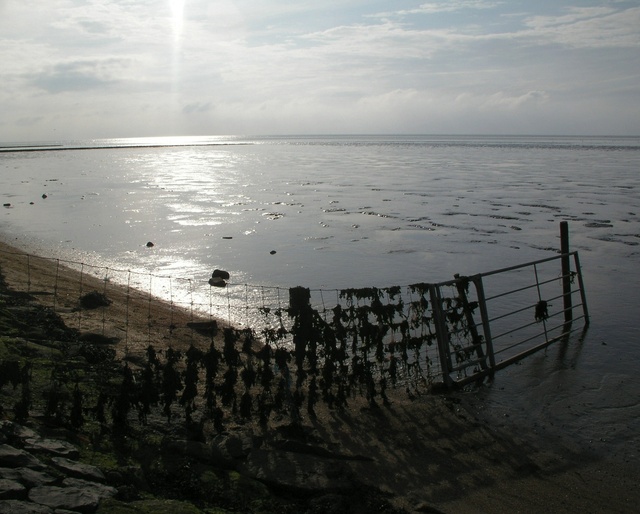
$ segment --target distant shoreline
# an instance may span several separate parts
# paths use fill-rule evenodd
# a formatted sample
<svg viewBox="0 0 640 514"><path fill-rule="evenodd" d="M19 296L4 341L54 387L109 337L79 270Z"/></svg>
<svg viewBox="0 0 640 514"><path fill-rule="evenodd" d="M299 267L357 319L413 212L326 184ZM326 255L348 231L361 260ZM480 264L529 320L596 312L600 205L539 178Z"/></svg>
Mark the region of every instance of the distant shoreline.
<svg viewBox="0 0 640 514"><path fill-rule="evenodd" d="M193 143L181 144L177 143L171 144L138 144L108 145L82 146L44 145L25 146L13 147L0 147L0 153L10 153L28 152L51 151L84 150L115 149L160 148L185 147L223 146L231 146L250 145L254 143L244 142L233 143L225 142L216 142L214 143Z"/></svg>
<svg viewBox="0 0 640 514"><path fill-rule="evenodd" d="M140 149L191 147L228 146L250 146L267 142L298 144L317 144L324 145L352 143L371 145L385 144L476 147L496 147L549 149L622 150L640 151L640 136L579 136L507 135L468 134L462 135L440 134L436 135L400 134L353 134L349 135L299 135L207 136L146 137L74 140L45 140L40 144L30 141L0 143L0 154L52 151L81 150Z"/></svg>

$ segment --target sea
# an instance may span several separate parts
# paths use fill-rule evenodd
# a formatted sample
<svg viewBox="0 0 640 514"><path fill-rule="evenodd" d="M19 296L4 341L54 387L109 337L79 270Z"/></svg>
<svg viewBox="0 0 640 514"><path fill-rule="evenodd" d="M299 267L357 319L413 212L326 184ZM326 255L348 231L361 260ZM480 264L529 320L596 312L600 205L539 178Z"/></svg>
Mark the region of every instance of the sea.
<svg viewBox="0 0 640 514"><path fill-rule="evenodd" d="M143 271L205 283L215 268L230 272L230 285L245 285L245 290L302 286L319 290L398 286L451 279L455 273L470 275L554 256L559 252L559 223L568 221L571 250L579 251L591 321L588 331L565 344L553 346L499 372L492 382L468 392L477 407L496 423L543 437L558 437L583 451L640 465L640 167L640 137L419 135L321 135L317 136L226 136L145 138L0 143L0 235L6 242L38 254L113 268Z"/></svg>

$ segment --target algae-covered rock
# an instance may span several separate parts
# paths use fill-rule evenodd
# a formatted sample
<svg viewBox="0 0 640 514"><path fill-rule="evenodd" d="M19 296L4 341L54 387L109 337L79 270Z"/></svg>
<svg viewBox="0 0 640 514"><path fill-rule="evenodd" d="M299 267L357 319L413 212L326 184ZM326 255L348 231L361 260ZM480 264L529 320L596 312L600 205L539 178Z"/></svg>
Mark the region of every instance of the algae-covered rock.
<svg viewBox="0 0 640 514"><path fill-rule="evenodd" d="M126 503L113 499L108 499L101 502L95 514L200 514L202 511L190 503L173 500L152 499L146 500L142 500ZM223 514L227 511L221 510L214 511L208 510L212 514L217 513Z"/></svg>
<svg viewBox="0 0 640 514"><path fill-rule="evenodd" d="M113 302L103 294L97 291L93 291L84 295L80 299L80 303L83 308L88 309L95 309L101 307L108 307Z"/></svg>

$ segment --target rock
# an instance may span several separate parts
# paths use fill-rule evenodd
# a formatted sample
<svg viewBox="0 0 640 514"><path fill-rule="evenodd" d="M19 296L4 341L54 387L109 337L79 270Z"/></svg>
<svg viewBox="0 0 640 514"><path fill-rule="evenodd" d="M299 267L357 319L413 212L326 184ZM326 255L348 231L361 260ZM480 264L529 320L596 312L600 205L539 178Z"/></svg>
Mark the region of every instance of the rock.
<svg viewBox="0 0 640 514"><path fill-rule="evenodd" d="M4 501L0 501L0 514L52 514L53 512L50 508L43 505L40 505L24 501L14 500L8 500Z"/></svg>
<svg viewBox="0 0 640 514"><path fill-rule="evenodd" d="M109 306L113 302L103 294L97 291L93 291L86 294L80 298L80 303L83 308L88 309L95 309L101 307L105 307Z"/></svg>
<svg viewBox="0 0 640 514"><path fill-rule="evenodd" d="M56 481L56 478L46 473L26 468L0 468L0 478L14 480L18 481L28 487L33 487L51 484Z"/></svg>
<svg viewBox="0 0 640 514"><path fill-rule="evenodd" d="M15 438L23 440L31 438L37 438L38 434L34 431L29 428L24 426L17 423L12 422L8 420L4 420L0 422L0 431L6 435L10 438Z"/></svg>
<svg viewBox="0 0 640 514"><path fill-rule="evenodd" d="M93 465L85 464L60 457L55 457L50 460L54 466L68 475L72 477L88 480L103 482L105 481L105 477L102 471Z"/></svg>
<svg viewBox="0 0 640 514"><path fill-rule="evenodd" d="M49 507L56 510L63 509L85 513L89 513L93 512L97 509L100 499L97 493L92 490L85 490L73 487L42 486L31 489L28 496L32 502Z"/></svg>
<svg viewBox="0 0 640 514"><path fill-rule="evenodd" d="M229 280L230 274L226 271L218 269L215 269L212 274L212 276L209 280L209 284L214 287L226 287L226 280Z"/></svg>
<svg viewBox="0 0 640 514"><path fill-rule="evenodd" d="M61 457L66 457L71 459L75 459L79 458L79 451L75 446L67 442L59 440L37 438L37 439L30 438L32 439L26 439L24 449L33 452L47 453L53 455Z"/></svg>
<svg viewBox="0 0 640 514"><path fill-rule="evenodd" d="M182 501L166 499L152 499L136 501L129 504L125 504L113 499L107 499L101 504L97 514L110 514L114 512L118 512L135 514L142 513L167 514L202 514L203 511L198 508L193 504ZM225 512L222 509L218 512Z"/></svg>
<svg viewBox="0 0 640 514"><path fill-rule="evenodd" d="M210 286L217 287L224 287L227 285L226 284L225 280L219 277L212 277L208 282Z"/></svg>
<svg viewBox="0 0 640 514"><path fill-rule="evenodd" d="M0 500L17 499L23 499L26 495L26 488L20 483L18 481L6 479L0 479Z"/></svg>
<svg viewBox="0 0 640 514"><path fill-rule="evenodd" d="M215 269L212 274L212 278L216 278L216 277L220 278L224 280L229 280L230 276L229 272L223 270L217 269Z"/></svg>
<svg viewBox="0 0 640 514"><path fill-rule="evenodd" d="M87 491L94 492L101 499L114 497L118 492L116 488L91 481L72 478L65 478L62 484L65 487L76 488Z"/></svg>
<svg viewBox="0 0 640 514"><path fill-rule="evenodd" d="M93 291L86 294L80 298L80 303L83 308L88 309L95 309L99 307L105 307L109 306L112 302L103 294L97 291Z"/></svg>
<svg viewBox="0 0 640 514"><path fill-rule="evenodd" d="M0 445L0 466L4 467L15 468L27 467L33 469L40 470L45 469L46 466L39 460L24 450L20 450L6 444Z"/></svg>

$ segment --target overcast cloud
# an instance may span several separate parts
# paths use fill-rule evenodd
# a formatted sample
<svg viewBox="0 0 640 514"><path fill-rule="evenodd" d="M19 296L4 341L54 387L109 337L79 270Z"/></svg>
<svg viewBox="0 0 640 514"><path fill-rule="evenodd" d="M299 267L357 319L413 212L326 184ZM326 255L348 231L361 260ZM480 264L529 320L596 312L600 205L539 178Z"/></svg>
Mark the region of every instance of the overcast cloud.
<svg viewBox="0 0 640 514"><path fill-rule="evenodd" d="M0 141L169 135L367 133L640 134L640 5L639 1L541 0L466 0L426 1L329 0L325 1L225 0L0 0Z"/></svg>

